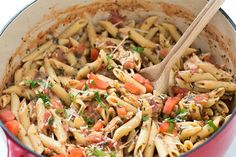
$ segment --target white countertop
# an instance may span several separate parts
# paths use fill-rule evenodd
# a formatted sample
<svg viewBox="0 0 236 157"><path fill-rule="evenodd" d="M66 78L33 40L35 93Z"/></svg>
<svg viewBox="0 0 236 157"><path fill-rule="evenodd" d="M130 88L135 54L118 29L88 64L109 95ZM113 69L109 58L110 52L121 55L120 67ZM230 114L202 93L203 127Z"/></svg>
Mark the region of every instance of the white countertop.
<svg viewBox="0 0 236 157"><path fill-rule="evenodd" d="M9 20L10 19L18 13L23 7L35 0L5 0L0 2L0 30L4 27ZM236 5L236 0L226 0L222 7L231 18L236 24L236 13L235 9ZM235 137L234 141L225 155L225 157L235 157L236 155L236 139ZM0 147L0 151L2 154L2 147ZM1 144L1 139L0 141L0 146Z"/></svg>

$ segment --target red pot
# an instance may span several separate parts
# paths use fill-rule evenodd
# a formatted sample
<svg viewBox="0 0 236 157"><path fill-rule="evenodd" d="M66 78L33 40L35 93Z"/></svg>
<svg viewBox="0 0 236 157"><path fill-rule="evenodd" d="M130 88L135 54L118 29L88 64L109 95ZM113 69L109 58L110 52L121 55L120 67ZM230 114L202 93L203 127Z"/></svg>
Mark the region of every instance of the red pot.
<svg viewBox="0 0 236 157"><path fill-rule="evenodd" d="M27 44L32 43L32 41L27 41L22 44L22 37L29 34L34 37L36 37L40 31L47 30L55 20L55 17L59 17L62 15L67 15L76 13L78 15L86 11L91 11L99 9L110 4L115 7L118 7L112 1L106 0L101 0L95 5L91 4L94 2L87 0L53 0L47 1L41 0L37 0L28 6L12 19L3 30L0 37L0 48L2 51L0 59L0 77L4 84L7 80L7 75L4 76L6 67L8 74L11 74L19 63L25 52ZM227 65L235 69L236 67L236 53L231 53L236 51L236 26L224 11L220 10L210 23L209 28L204 30L203 32L193 45L204 50L205 51L210 50L214 52L214 56L219 63L225 62L218 56L227 55L230 61ZM183 32L194 17L203 7L207 1L205 0L183 0L179 1L173 0L149 0L147 4L144 2L148 0L141 1L133 0L117 0L124 9L130 9L143 6L145 9L150 10L159 16L159 20L166 20L175 24ZM231 109L232 115L228 121L210 137L209 137L205 143L195 148L182 156L195 157L222 157L235 137L236 133L236 110L234 105ZM0 121L0 124L7 136L8 152L8 157L28 157L39 156L34 152L25 147L18 139L10 134L2 123ZM87 7L80 8L79 6L67 9L69 6L85 4L85 3L90 5L87 9ZM139 16L143 16L145 14L142 9L138 11ZM11 59L11 63L8 62L10 58L14 53L15 55ZM136 11L130 11L130 15ZM0 134L1 136L5 136L4 134ZM135 5L138 3L142 5Z"/></svg>

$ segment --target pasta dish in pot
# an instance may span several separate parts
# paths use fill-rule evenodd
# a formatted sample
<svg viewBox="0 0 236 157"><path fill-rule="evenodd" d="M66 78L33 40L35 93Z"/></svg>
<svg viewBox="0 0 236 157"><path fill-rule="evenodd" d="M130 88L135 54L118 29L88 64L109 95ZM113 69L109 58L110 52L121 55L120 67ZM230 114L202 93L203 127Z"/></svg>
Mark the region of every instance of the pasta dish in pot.
<svg viewBox="0 0 236 157"><path fill-rule="evenodd" d="M211 54L194 48L188 48L181 60L177 61L170 73L168 93L156 93L151 82L138 73L141 69L160 63L179 39L181 34L177 27L169 23L160 23L155 15L138 21L127 19L120 15L118 11L113 11L107 19L94 23L91 17L80 18L67 28L58 36L50 36L44 43L40 45L23 58L22 63L15 72L11 84L4 89L0 98L1 102L0 118L10 132L19 138L22 143L39 154L56 157L77 157L96 156L121 157L126 156L143 157L150 157L158 155L160 157L177 156L188 151L201 144L219 128L230 117L229 102L233 99L233 94L236 90L236 85L233 81L233 75L222 66L215 64Z"/></svg>

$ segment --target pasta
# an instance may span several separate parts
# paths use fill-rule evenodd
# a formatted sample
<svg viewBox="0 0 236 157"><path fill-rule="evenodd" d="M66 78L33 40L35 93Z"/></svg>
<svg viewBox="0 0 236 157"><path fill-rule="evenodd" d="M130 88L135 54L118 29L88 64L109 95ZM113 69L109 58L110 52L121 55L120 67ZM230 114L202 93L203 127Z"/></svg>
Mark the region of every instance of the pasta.
<svg viewBox="0 0 236 157"><path fill-rule="evenodd" d="M141 69L158 64L162 61L181 36L181 33L174 24L160 22L158 16L152 16L136 20L122 17L118 11L115 16L112 12L109 18L97 19L90 16L78 18L59 34L52 37L26 55L3 90L0 97L0 119L8 127L8 121L12 125L9 130L25 145L39 154L50 157L54 157L58 155L71 156L77 156L72 151L79 152L81 157L92 156L123 157L127 156L142 157L166 157L171 156L175 157L187 152L201 144L229 119L232 111L229 104L236 90L236 85L233 81L233 75L214 64L214 60L209 60L211 54L202 52L195 48L188 48L184 55L170 71L168 93L156 93L153 84L139 73ZM115 23L112 18L119 19Z"/></svg>

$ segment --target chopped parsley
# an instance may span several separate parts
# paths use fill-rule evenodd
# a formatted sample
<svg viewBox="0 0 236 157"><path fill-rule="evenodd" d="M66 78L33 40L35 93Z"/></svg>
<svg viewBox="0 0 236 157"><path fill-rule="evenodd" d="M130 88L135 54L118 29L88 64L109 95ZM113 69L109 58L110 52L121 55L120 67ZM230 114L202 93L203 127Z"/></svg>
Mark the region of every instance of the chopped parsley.
<svg viewBox="0 0 236 157"><path fill-rule="evenodd" d="M106 54L106 61L107 59L106 70L108 71L112 69L111 65L110 64L111 57L110 54Z"/></svg>
<svg viewBox="0 0 236 157"><path fill-rule="evenodd" d="M44 93L40 92L36 97L38 100L39 98L42 99L43 102L45 106L48 106L50 102L50 98L46 95Z"/></svg>
<svg viewBox="0 0 236 157"><path fill-rule="evenodd" d="M110 157L116 157L115 153L113 152L111 152L109 153Z"/></svg>
<svg viewBox="0 0 236 157"><path fill-rule="evenodd" d="M85 83L83 91L84 90L85 91L89 89L88 86L88 85L89 84Z"/></svg>
<svg viewBox="0 0 236 157"><path fill-rule="evenodd" d="M83 116L84 121L85 121L89 128L90 128L95 124L95 120L86 116Z"/></svg>
<svg viewBox="0 0 236 157"><path fill-rule="evenodd" d="M105 99L109 96L108 92L107 94L106 92L103 96Z"/></svg>
<svg viewBox="0 0 236 157"><path fill-rule="evenodd" d="M208 120L207 123L208 125L216 131L218 129L216 125L214 124L212 120Z"/></svg>
<svg viewBox="0 0 236 157"><path fill-rule="evenodd" d="M76 98L76 96L72 94L69 94L71 102L72 101L73 102Z"/></svg>
<svg viewBox="0 0 236 157"><path fill-rule="evenodd" d="M169 126L169 130L168 131L169 133L173 133L175 125L174 127L174 125L176 121L176 120L172 118L168 118Z"/></svg>
<svg viewBox="0 0 236 157"><path fill-rule="evenodd" d="M54 117L52 115L48 121L48 125L53 125L54 119Z"/></svg>
<svg viewBox="0 0 236 157"><path fill-rule="evenodd" d="M143 47L136 46L132 46L131 48L133 52L141 53L145 50L144 49Z"/></svg>
<svg viewBox="0 0 236 157"><path fill-rule="evenodd" d="M102 101L101 97L99 95L98 91L94 91L94 95L95 99L100 106L101 104L101 106L104 110L106 107L106 106Z"/></svg>
<svg viewBox="0 0 236 157"><path fill-rule="evenodd" d="M39 85L41 85L39 84L43 81L41 80L26 80L25 83L25 85L31 88L31 89L35 88Z"/></svg>
<svg viewBox="0 0 236 157"><path fill-rule="evenodd" d="M150 116L146 115L142 117L142 121L144 122L148 120L150 118L148 117Z"/></svg>
<svg viewBox="0 0 236 157"><path fill-rule="evenodd" d="M94 148L93 153L93 155L97 156L95 157L100 157L107 156L107 155L103 150L96 148Z"/></svg>
<svg viewBox="0 0 236 157"><path fill-rule="evenodd" d="M185 109L181 109L177 111L176 114L175 121L177 122L181 122L186 119L187 114L188 116L188 111Z"/></svg>

